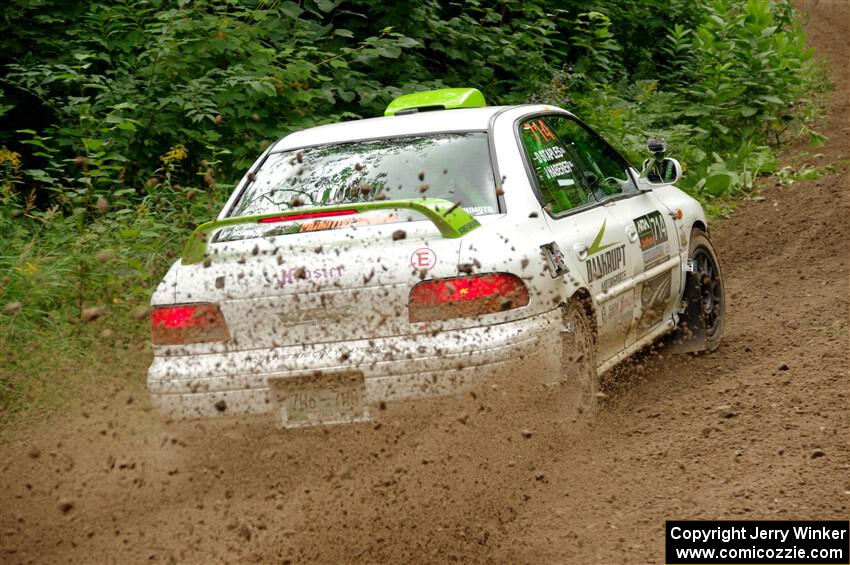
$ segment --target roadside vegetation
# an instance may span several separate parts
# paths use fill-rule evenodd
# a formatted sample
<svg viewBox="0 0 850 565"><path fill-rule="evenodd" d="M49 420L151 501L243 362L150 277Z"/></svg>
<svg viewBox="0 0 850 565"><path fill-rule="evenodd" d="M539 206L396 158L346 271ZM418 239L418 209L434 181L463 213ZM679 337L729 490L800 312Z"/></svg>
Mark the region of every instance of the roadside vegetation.
<svg viewBox="0 0 850 565"><path fill-rule="evenodd" d="M43 392L67 387L66 374L93 363L114 364L119 350L144 348L146 307L150 292L195 226L213 216L245 169L273 140L291 131L323 123L380 115L394 96L416 90L455 86L477 86L492 105L544 100L570 109L601 131L636 164L643 160L646 137L662 136L687 170L682 186L718 214L752 191L757 176L776 172L776 148L800 135L817 145L823 138L809 127L816 112L815 95L826 87L822 73L812 62L790 0L592 0L396 3L371 1L163 0L68 3L63 0L8 0L0 21L0 414L0 421L51 396Z"/></svg>

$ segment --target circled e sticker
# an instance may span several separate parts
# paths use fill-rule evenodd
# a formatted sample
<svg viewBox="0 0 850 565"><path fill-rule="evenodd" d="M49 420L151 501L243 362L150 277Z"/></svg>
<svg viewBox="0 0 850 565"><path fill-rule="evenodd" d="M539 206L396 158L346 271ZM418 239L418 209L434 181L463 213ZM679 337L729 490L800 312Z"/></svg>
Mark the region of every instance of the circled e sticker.
<svg viewBox="0 0 850 565"><path fill-rule="evenodd" d="M436 265L437 259L436 253L430 248L425 247L415 250L411 256L410 263L413 268L420 271L429 271Z"/></svg>

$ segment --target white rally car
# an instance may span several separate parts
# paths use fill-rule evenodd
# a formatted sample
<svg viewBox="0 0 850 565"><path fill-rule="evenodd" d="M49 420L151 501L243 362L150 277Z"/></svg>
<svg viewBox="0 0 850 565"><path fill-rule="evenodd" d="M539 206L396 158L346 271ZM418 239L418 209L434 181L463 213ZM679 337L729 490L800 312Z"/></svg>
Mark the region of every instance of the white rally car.
<svg viewBox="0 0 850 565"><path fill-rule="evenodd" d="M384 117L321 126L290 134L269 147L237 186L216 220L198 227L152 297L153 360L147 385L157 408L176 417L271 412L287 427L364 420L373 403L452 392L471 379L507 370L524 380L531 359L566 380L565 387L586 413L595 410L599 375L667 333L676 332L685 350L715 349L723 329L725 305L721 274L701 205L673 185L682 176L679 162L663 156L663 141L650 140L651 157L640 172L572 113L547 105L489 107L476 89L445 89L401 96L388 107Z"/></svg>

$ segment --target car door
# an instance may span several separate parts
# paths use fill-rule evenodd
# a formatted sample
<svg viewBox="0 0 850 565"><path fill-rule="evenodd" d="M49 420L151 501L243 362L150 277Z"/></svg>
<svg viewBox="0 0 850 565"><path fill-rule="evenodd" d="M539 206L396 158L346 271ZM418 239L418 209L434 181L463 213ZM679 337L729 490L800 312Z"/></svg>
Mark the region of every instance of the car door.
<svg viewBox="0 0 850 565"><path fill-rule="evenodd" d="M623 350L633 317L633 293L621 293L610 301L609 297L613 289L629 284L637 267L634 254L628 254L628 240L627 227L612 210L611 202L602 202L577 162L578 157L571 148L569 140L561 138L557 133L565 116L548 114L543 116L533 116L520 121L518 132L526 161L538 197L558 248L563 255L572 255L570 263L579 265L579 272L567 276L576 276L592 293L596 307L598 362L604 362Z"/></svg>
<svg viewBox="0 0 850 565"><path fill-rule="evenodd" d="M642 273L636 278L635 295L635 318L627 338L627 345L636 342L673 317L675 302L682 280L682 273L675 225L670 211L650 192L644 192L632 198L618 201L612 211L626 224L630 234L629 249Z"/></svg>
<svg viewBox="0 0 850 565"><path fill-rule="evenodd" d="M635 183L633 169L608 143L583 124L572 120L564 120L559 123L558 136L569 141L568 150L575 155L576 166L592 186L595 197L602 202L612 216L626 229L628 258L634 267L632 282L633 292L621 286L623 293L613 288L607 309L621 301L631 304L634 316L626 340L626 345L630 345L653 331L661 324L672 318L681 279L680 261L674 221L670 212L651 191L640 191Z"/></svg>

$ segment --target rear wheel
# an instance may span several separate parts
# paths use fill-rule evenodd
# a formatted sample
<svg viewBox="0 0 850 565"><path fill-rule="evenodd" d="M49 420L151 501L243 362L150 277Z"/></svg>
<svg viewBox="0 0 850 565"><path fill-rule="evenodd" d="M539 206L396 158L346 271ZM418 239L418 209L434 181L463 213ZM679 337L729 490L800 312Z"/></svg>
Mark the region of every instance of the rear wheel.
<svg viewBox="0 0 850 565"><path fill-rule="evenodd" d="M561 374L565 391L567 414L568 418L575 419L592 417L598 411L599 381L596 362L596 333L591 315L583 303L574 300L564 307L563 320L563 327L561 331Z"/></svg>

